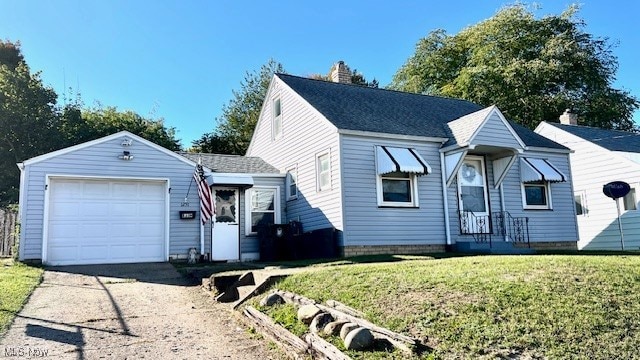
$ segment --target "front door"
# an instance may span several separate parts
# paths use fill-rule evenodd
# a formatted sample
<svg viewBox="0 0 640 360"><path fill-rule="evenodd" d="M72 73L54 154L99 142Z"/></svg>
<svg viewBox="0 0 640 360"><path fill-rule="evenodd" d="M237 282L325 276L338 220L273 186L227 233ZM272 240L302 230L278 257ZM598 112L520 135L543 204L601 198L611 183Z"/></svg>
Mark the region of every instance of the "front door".
<svg viewBox="0 0 640 360"><path fill-rule="evenodd" d="M486 175L484 164L484 158L479 156L466 156L458 174L458 183L459 205L463 233L485 233L489 232L489 212Z"/></svg>
<svg viewBox="0 0 640 360"><path fill-rule="evenodd" d="M239 228L239 192L238 188L219 187L214 187L213 191L215 198L215 218L214 225L212 229L212 260L217 261L221 261L225 260L232 261L237 261L240 259Z"/></svg>

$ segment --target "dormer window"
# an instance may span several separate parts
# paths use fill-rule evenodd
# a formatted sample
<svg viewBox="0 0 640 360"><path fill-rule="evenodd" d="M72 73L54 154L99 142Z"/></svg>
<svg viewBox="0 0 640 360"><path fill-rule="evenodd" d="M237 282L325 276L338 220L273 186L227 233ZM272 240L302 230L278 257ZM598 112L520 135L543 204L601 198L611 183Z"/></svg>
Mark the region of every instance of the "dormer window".
<svg viewBox="0 0 640 360"><path fill-rule="evenodd" d="M282 134L282 123L281 102L279 98L273 100L273 120L272 124L273 136L273 140L278 139Z"/></svg>

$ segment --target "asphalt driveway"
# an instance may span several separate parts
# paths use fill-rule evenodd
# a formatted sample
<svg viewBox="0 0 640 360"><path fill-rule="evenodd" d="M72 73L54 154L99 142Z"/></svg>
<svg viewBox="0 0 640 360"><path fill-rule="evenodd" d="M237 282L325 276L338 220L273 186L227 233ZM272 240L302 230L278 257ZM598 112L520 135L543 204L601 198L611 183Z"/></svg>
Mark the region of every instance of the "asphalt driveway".
<svg viewBox="0 0 640 360"><path fill-rule="evenodd" d="M43 283L36 289L8 332L0 341L0 357L42 357L72 359L201 359L276 359L280 356L267 348L266 341L258 339L241 327L228 306L216 303L197 286L190 284L178 274L171 264L159 263L155 264L142 264L82 266L51 268L45 271Z"/></svg>

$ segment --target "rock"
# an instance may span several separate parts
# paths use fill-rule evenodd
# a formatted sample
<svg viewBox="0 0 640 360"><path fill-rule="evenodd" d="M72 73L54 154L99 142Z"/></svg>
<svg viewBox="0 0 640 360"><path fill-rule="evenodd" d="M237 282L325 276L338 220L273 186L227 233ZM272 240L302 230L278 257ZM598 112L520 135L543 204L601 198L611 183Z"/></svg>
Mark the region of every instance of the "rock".
<svg viewBox="0 0 640 360"><path fill-rule="evenodd" d="M285 302L283 298L279 295L275 293L273 293L266 295L260 302L260 306L272 306L276 304L281 304Z"/></svg>
<svg viewBox="0 0 640 360"><path fill-rule="evenodd" d="M360 327L349 332L344 341L345 348L348 350L365 350L371 348L373 345L375 340L370 330L366 328Z"/></svg>
<svg viewBox="0 0 640 360"><path fill-rule="evenodd" d="M347 321L343 320L337 320L329 323L325 325L323 331L325 335L339 335L340 331L343 326L343 325L347 323Z"/></svg>
<svg viewBox="0 0 640 360"><path fill-rule="evenodd" d="M311 305L304 305L299 308L297 314L299 320L308 325L310 324L315 316L322 312L316 305L309 304Z"/></svg>
<svg viewBox="0 0 640 360"><path fill-rule="evenodd" d="M340 331L340 338L344 341L349 332L359 327L359 325L355 323L352 323L348 322L350 323L345 323L342 327Z"/></svg>
<svg viewBox="0 0 640 360"><path fill-rule="evenodd" d="M317 333L321 331L326 325L334 320L332 316L328 313L324 312L320 313L314 317L310 325L310 331L314 333Z"/></svg>

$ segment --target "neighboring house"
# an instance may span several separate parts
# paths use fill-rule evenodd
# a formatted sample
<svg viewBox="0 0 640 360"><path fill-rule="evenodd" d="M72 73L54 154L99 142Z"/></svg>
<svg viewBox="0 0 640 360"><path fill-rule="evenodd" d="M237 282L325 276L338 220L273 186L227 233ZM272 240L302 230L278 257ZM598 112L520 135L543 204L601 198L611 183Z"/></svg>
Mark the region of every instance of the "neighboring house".
<svg viewBox="0 0 640 360"><path fill-rule="evenodd" d="M186 258L190 248L195 248L198 253L211 255L212 260L256 260L259 256L258 239L244 235L252 228L240 226L246 218L256 219L262 217L279 222L282 217L281 209L284 178L278 171L260 159L235 156L177 154L130 133L124 131L109 136L30 159L18 164L21 170L20 212L21 224L19 255L20 260L39 260L46 264L55 265L167 261L171 259ZM213 238L211 224L200 227L198 191L193 176L196 163L200 158L214 193L218 196L216 222L213 227ZM181 212L195 212L193 219L181 219Z"/></svg>
<svg viewBox="0 0 640 360"><path fill-rule="evenodd" d="M623 181L630 184L631 192L625 197L619 200L625 245L625 249L640 249L640 212L638 208L637 196L640 191L640 134L625 131L609 130L578 125L574 114L565 113L561 118L561 123L543 122L536 129L537 133L566 146L574 151L570 156L572 173L574 177L574 195L580 238L578 245L579 249L621 250L621 241L617 218L617 207L614 201L603 194L603 186L612 181Z"/></svg>
<svg viewBox="0 0 640 360"><path fill-rule="evenodd" d="M491 242L493 247L506 242L530 242L533 248L575 249L578 237L569 164L569 149L505 119L496 106L486 108L461 100L363 87L345 83L349 78L341 62L333 72L331 82L280 74L275 75L270 85L247 155L259 157L287 175L285 213L284 221L300 221L305 231L331 227L338 229L338 241L344 255L380 253L413 253L464 249L466 245L477 242Z"/></svg>

